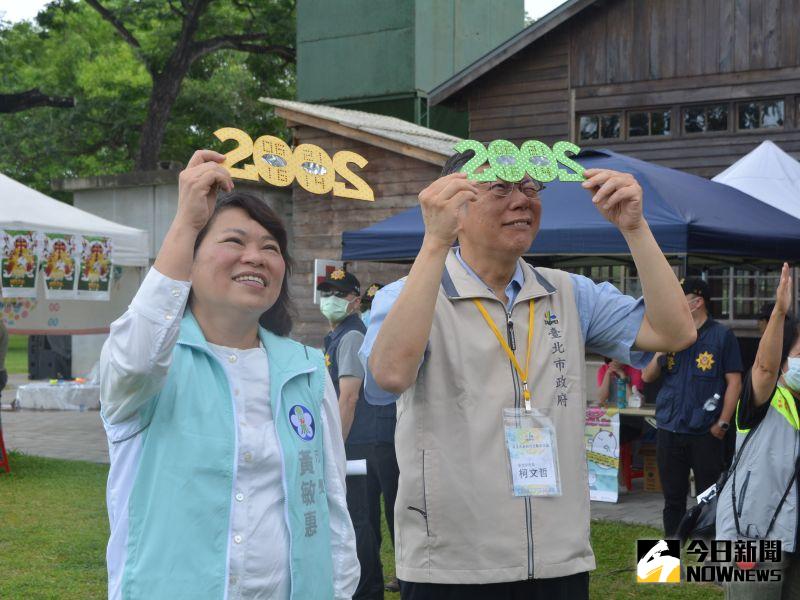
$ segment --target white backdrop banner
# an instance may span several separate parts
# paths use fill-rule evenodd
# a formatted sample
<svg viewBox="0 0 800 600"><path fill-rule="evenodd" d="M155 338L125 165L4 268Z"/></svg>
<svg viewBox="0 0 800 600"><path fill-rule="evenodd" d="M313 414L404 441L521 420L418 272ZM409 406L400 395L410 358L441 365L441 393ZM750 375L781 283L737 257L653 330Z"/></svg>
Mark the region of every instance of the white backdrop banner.
<svg viewBox="0 0 800 600"><path fill-rule="evenodd" d="M123 267L115 266L109 287L110 297L108 302L88 302L84 300L45 299L44 277L38 277L36 298L14 298L0 297L0 315L11 333L24 334L60 334L64 335L79 334L104 333L108 331L110 323L119 317L126 311L144 276L145 269L141 267Z"/></svg>

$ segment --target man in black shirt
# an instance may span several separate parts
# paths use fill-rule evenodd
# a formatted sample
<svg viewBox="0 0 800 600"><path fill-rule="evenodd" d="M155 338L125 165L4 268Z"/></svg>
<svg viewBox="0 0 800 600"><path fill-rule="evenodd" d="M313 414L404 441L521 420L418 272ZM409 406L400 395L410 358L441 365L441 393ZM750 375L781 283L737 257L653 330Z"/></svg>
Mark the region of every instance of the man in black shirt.
<svg viewBox="0 0 800 600"><path fill-rule="evenodd" d="M698 278L688 278L682 284L698 334L696 343L679 353L658 353L641 374L644 382L654 382L664 372L664 380L656 400L657 442L657 461L665 501L663 520L666 537L673 537L686 510L686 499L689 488L689 469L694 472L696 488L698 494L715 483L724 467L726 456L726 445L723 441L730 426L741 390L741 373L743 369L738 343L732 331L709 316L710 293L706 282Z"/></svg>

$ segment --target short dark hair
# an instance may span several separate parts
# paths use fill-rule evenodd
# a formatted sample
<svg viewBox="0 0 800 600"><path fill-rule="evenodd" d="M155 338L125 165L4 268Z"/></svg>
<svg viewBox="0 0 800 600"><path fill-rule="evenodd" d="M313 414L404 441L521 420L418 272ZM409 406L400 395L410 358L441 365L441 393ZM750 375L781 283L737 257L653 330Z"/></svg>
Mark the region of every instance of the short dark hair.
<svg viewBox="0 0 800 600"><path fill-rule="evenodd" d="M248 216L265 228L277 241L286 266L280 292L275 304L262 314L259 319L259 324L266 329L279 336L288 336L292 329L295 307L290 297L288 281L294 264L288 250L288 237L285 225L276 212L263 200L252 194L235 191L218 197L212 216L197 236L194 247L195 255L197 250L217 216L223 211L234 208L239 208L245 211Z"/></svg>
<svg viewBox="0 0 800 600"><path fill-rule="evenodd" d="M466 150L466 151L454 154L449 157L443 167L440 176L442 177L454 173L459 172L467 162L475 156L475 152L472 150Z"/></svg>
<svg viewBox="0 0 800 600"><path fill-rule="evenodd" d="M771 302L763 305L756 316L757 321L769 321L770 317L775 306L775 303Z"/></svg>

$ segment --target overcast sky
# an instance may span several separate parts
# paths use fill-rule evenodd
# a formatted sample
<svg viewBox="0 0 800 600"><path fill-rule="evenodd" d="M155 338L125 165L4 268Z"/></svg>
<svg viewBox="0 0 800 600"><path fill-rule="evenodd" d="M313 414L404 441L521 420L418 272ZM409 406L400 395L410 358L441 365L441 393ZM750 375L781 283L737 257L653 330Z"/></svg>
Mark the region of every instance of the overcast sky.
<svg viewBox="0 0 800 600"><path fill-rule="evenodd" d="M4 20L15 22L24 19L32 19L47 2L46 0L0 0L0 15ZM566 0L524 0L525 9L532 18L538 18L549 12Z"/></svg>

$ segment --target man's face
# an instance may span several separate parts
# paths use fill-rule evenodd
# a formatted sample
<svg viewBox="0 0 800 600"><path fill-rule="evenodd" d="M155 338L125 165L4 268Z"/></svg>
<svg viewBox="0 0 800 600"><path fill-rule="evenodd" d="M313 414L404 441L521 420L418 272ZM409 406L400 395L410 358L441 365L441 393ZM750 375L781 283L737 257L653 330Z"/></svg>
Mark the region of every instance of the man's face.
<svg viewBox="0 0 800 600"><path fill-rule="evenodd" d="M685 295L687 302L692 313L696 312L704 303L702 297L691 293Z"/></svg>
<svg viewBox="0 0 800 600"><path fill-rule="evenodd" d="M535 183L527 177L514 185L500 180L478 184L479 189L478 198L475 202L467 203L461 217L462 230L459 234L459 243L484 255L495 255L504 259L521 257L530 247L540 227L541 203L538 193L534 191ZM510 188L511 192L505 197L496 194L508 192Z"/></svg>

